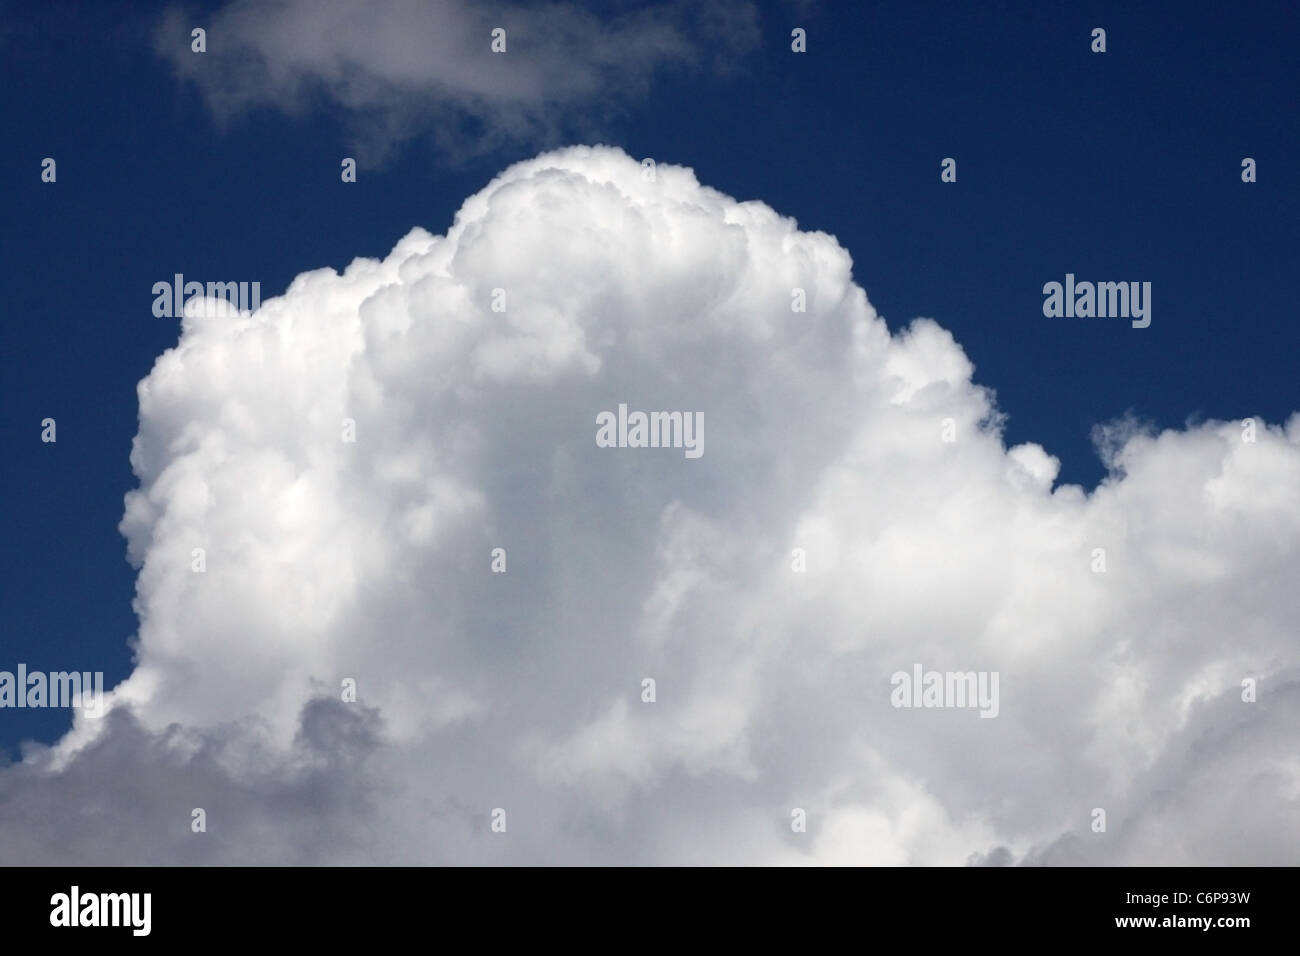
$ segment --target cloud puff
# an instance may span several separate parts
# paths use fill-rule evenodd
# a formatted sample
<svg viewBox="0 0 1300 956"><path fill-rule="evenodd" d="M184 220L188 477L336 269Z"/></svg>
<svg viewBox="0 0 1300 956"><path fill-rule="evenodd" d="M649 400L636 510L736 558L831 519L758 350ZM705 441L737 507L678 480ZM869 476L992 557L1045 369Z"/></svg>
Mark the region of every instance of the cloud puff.
<svg viewBox="0 0 1300 956"><path fill-rule="evenodd" d="M567 128L579 128L594 114L604 116L646 92L657 70L732 69L735 60L758 45L757 10L745 0L718 0L703 7L681 2L616 6L602 19L573 3L481 5L468 0L379 0L363 5L340 0L236 0L206 16L173 6L155 30L154 47L185 81L193 81L222 123L250 109L269 107L295 115L323 107L343 115L354 149L363 160L381 161L394 145L421 133L432 132L443 151L459 155L510 142L554 138ZM191 30L197 27L207 30L206 53L197 56L191 49ZM505 52L493 52L493 30L504 30Z"/></svg>
<svg viewBox="0 0 1300 956"><path fill-rule="evenodd" d="M138 570L138 667L112 695L108 719L81 721L61 744L0 772L0 842L51 862L175 861L1005 864L1010 863L1297 863L1300 764L1296 759L1300 415L1282 426L1218 421L1158 434L1127 424L1102 435L1112 476L1093 491L1055 484L1058 462L1039 445L1004 446L1000 412L952 335L928 318L891 333L853 279L851 258L832 237L699 184L688 168L660 165L653 176L617 149L573 147L514 165L465 203L445 236L413 229L386 258L305 273L251 316L189 311L180 338L139 385L140 425L122 528ZM703 413L705 452L596 446L596 415L619 407ZM892 675L923 669L1000 674L998 714L891 706ZM226 801L205 835L187 832L190 808ZM79 812L90 780L112 812ZM121 798L155 777L159 796L142 803ZM339 700L344 679L357 680L358 703ZM492 549L506 550L506 573L492 573ZM506 833L490 829L493 808L506 810ZM1242 701L1242 680L1257 681L1257 701Z"/></svg>

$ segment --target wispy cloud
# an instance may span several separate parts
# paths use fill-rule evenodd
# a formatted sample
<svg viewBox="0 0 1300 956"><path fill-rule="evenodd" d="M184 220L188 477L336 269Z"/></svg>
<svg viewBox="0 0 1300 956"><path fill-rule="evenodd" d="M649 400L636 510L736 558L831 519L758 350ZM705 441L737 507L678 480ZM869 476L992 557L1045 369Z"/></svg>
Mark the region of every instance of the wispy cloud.
<svg viewBox="0 0 1300 956"><path fill-rule="evenodd" d="M237 0L207 18L179 6L169 10L155 32L155 47L183 79L195 83L217 118L224 123L250 109L267 106L293 115L315 110L339 113L361 158L373 163L412 136L432 134L441 148L462 155L510 142L546 142L566 133L582 134L591 124L647 94L657 70L710 70L732 64L758 43L757 12L744 0L707 3L615 4L600 18L571 2L486 5L463 0L381 0L363 5L345 0ZM205 29L207 53L192 53L190 33L195 27ZM505 52L492 52L493 30L504 30Z"/></svg>

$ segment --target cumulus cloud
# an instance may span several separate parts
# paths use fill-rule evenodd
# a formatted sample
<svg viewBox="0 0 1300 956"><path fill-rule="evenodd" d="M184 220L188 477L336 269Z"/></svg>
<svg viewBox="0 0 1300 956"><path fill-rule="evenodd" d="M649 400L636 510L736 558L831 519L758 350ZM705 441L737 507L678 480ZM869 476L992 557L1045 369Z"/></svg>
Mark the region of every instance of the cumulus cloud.
<svg viewBox="0 0 1300 956"><path fill-rule="evenodd" d="M1127 422L1098 434L1112 475L1093 491L1056 483L1059 462L1036 443L1005 447L999 409L952 335L928 318L892 332L871 306L835 238L699 184L690 169L660 164L653 178L618 149L573 147L513 165L465 203L445 236L414 228L386 258L304 273L252 315L189 310L179 339L139 385L140 423L122 529L138 571L138 667L112 694L105 720L81 720L64 741L0 772L0 844L46 862L869 863L1297 863L1300 763L1296 759L1300 414L1283 425L1220 420L1161 434ZM596 446L596 415L621 405L703 413L705 452ZM1001 675L996 718L968 708L895 708L890 678L913 667ZM192 806L225 805L202 835L187 831ZM340 700L344 679L356 679L359 701ZM492 573L492 549L506 550L506 573ZM490 829L494 808L506 810L506 833ZM791 828L794 809L806 811L807 833ZM80 811L92 788L104 812Z"/></svg>
<svg viewBox="0 0 1300 956"><path fill-rule="evenodd" d="M203 17L181 6L171 8L155 30L154 47L183 80L195 83L216 117L224 123L253 108L273 108L296 116L320 108L343 116L354 149L362 160L381 161L395 144L423 133L433 134L445 154L463 155L509 142L545 140L607 116L632 99L644 96L657 70L728 70L758 43L757 12L747 0L719 0L703 6L681 2L612 5L602 18L573 3L483 5L469 0L379 0L363 5L341 0L236 0ZM191 31L198 26L207 31L207 52L198 56L191 50ZM493 30L504 30L505 52L492 52Z"/></svg>

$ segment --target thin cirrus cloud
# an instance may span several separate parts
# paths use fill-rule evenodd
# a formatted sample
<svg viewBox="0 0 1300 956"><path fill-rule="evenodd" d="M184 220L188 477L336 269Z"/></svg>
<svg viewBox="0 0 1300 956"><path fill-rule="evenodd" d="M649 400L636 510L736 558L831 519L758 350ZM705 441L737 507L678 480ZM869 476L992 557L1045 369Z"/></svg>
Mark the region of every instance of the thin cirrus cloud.
<svg viewBox="0 0 1300 956"><path fill-rule="evenodd" d="M154 47L182 79L194 83L217 119L224 123L254 108L270 108L296 115L319 109L341 114L354 148L362 158L380 162L400 142L428 133L454 158L504 144L557 138L644 96L658 70L728 70L758 43L757 10L744 0L726 0L701 6L679 2L616 6L601 19L572 3L483 5L465 0L381 0L363 6L341 0L237 0L205 17L178 6L171 8L154 30ZM191 50L191 30L205 29L207 50L201 56ZM492 52L492 32L505 30L505 53Z"/></svg>
<svg viewBox="0 0 1300 956"><path fill-rule="evenodd" d="M832 237L699 184L690 169L660 164L653 178L619 149L575 146L515 164L466 201L445 236L414 228L386 258L304 273L254 314L188 312L179 339L139 385L140 425L122 529L138 572L138 664L99 722L81 718L64 741L0 772L0 842L11 862L1159 864L1295 863L1300 839L1300 765L1296 761L1300 414L1244 440L1240 421L1208 422L1158 435L1122 422L1102 436L1111 476L1093 491L1056 484L1057 461L1035 443L1006 448L995 401L950 333L928 318L891 332L854 281L850 256ZM596 415L619 406L702 412L705 454L690 460L677 449L597 447ZM891 674L913 667L999 673L999 712L891 707ZM193 807L206 809L208 833L189 831ZM506 573L491 573L492 548L506 549ZM340 700L345 679L357 681L358 702ZM193 548L206 549L206 572L192 572ZM791 830L794 808L807 812L807 833ZM506 833L490 829L493 809L506 810ZM656 680L656 702L642 702L642 679ZM805 290L807 312L791 311L793 289ZM1242 700L1244 678L1257 680L1258 700ZM1107 811L1107 831L1092 832L1095 808Z"/></svg>

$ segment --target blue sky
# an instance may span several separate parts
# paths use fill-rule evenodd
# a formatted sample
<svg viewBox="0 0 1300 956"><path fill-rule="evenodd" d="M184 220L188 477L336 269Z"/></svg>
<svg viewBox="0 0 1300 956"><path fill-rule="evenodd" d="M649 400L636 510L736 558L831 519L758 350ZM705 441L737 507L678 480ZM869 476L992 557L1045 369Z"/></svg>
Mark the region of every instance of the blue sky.
<svg viewBox="0 0 1300 956"><path fill-rule="evenodd" d="M381 165L362 166L356 185L340 183L339 158L352 153L348 128L325 102L294 115L259 107L220 124L193 83L181 80L153 44L163 5L0 3L0 113L4 125L0 376L5 546L0 571L5 617L0 666L104 671L110 686L130 673L134 578L117 525L134 479L127 459L137 424L136 384L177 337L178 321L152 316L152 283L173 276L258 279L268 299L300 272L385 254L415 224L444 233L460 203L510 163L569 142L599 142L693 169L701 182L741 199L760 199L808 230L831 232L853 257L855 278L893 329L923 315L951 330L1008 416L1006 442L1036 441L1062 460L1061 480L1093 487L1105 474L1088 437L1093 426L1129 412L1160 427L1254 415L1278 423L1296 408L1295 266L1300 215L1295 114L1300 18L1293 3L1217 4L971 4L891 3L759 4L755 46L685 71L665 69L615 103L579 103L548 133L480 147L471 133L453 150L423 134L397 145ZM1043 318L1041 286L1072 271L1081 279L1151 281L1154 321L1142 331L1117 321ZM22 739L53 741L69 725L66 711L8 711L0 725L0 746L13 758ZM808 54L790 53L790 29L808 29ZM957 158L958 183L940 183L940 159ZM41 444L39 422L57 419L58 444ZM1090 53L1090 29L1107 29L1107 53ZM1256 158L1259 182L1242 184L1240 161ZM40 182L40 161L57 159L57 184Z"/></svg>

